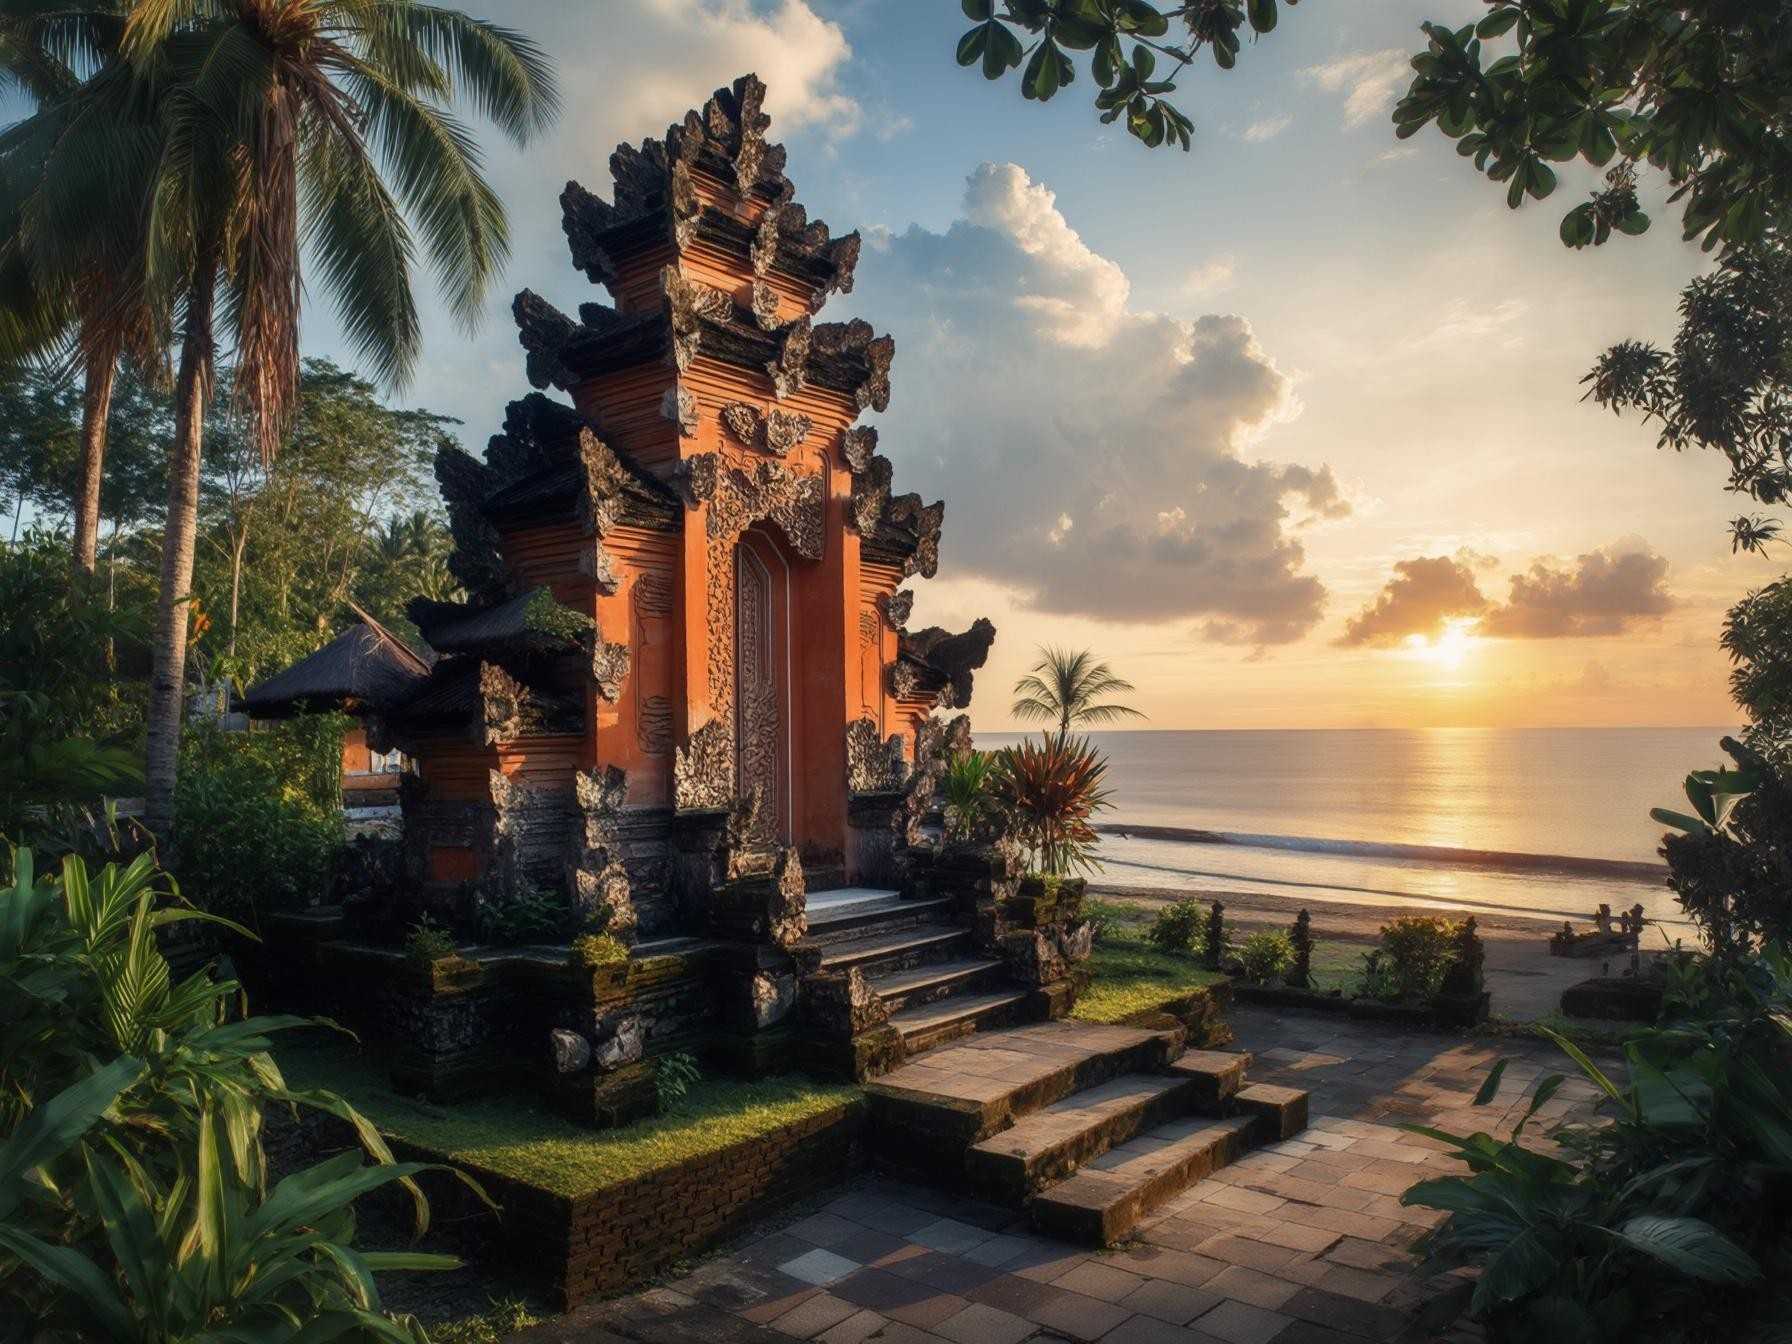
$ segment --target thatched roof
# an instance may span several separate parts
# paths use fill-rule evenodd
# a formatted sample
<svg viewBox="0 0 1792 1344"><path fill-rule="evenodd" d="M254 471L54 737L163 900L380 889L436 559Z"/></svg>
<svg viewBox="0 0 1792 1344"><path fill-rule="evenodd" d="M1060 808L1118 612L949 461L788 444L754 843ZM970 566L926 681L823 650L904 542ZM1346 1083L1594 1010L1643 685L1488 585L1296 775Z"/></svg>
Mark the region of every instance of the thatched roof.
<svg viewBox="0 0 1792 1344"><path fill-rule="evenodd" d="M284 717L305 708L386 709L411 696L428 677L431 665L367 614L355 608L362 620L311 655L248 690L242 704L253 717Z"/></svg>
<svg viewBox="0 0 1792 1344"><path fill-rule="evenodd" d="M433 650L442 655L462 654L497 657L533 652L552 653L574 648L591 620L556 602L548 586L538 585L524 593L492 606L414 598L407 606L407 614Z"/></svg>

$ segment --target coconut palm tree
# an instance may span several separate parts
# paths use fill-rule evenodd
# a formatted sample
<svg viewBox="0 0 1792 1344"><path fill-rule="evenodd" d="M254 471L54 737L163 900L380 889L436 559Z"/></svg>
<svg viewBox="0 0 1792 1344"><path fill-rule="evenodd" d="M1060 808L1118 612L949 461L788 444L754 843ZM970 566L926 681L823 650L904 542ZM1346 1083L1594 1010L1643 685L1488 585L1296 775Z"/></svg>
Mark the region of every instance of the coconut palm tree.
<svg viewBox="0 0 1792 1344"><path fill-rule="evenodd" d="M1106 662L1097 662L1092 651L1042 647L1030 673L1017 680L1011 714L1023 722L1055 723L1059 735L1067 734L1072 725L1101 725L1128 718L1144 718L1143 713L1125 704L1103 701L1102 696L1134 691L1132 684L1116 676Z"/></svg>
<svg viewBox="0 0 1792 1344"><path fill-rule="evenodd" d="M154 127L146 193L113 204L141 224L142 273L149 292L174 298L180 316L173 443L148 718L146 822L166 839L172 832L204 420L215 361L219 316L234 345L236 403L263 454L275 454L297 398L301 254L315 266L359 355L391 386L401 386L414 367L422 342L410 271L420 245L459 319L470 327L509 248L504 208L485 178L473 134L449 109L463 100L519 144L553 118L558 102L545 57L534 43L507 28L408 0L118 0L126 16L120 46L129 81L88 81L76 119L105 127ZM107 162L102 150L70 168L76 178Z"/></svg>
<svg viewBox="0 0 1792 1344"><path fill-rule="evenodd" d="M122 5L82 9L55 0L11 0L0 19L0 90L23 97L40 111L6 139L0 162L0 217L5 227L0 255L0 361L42 361L83 375L81 452L74 501L73 564L90 576L95 569L105 446L118 362L124 354L146 369L157 363L162 326L133 270L138 240L134 216L107 211L91 216L73 249L68 235L39 227L41 192L65 180L58 167L58 151L81 148L92 133L118 136L123 126L80 127L75 120L87 101L79 96L86 80L120 76L118 45L125 24ZM117 181L98 183L88 176L87 187L102 186L116 198L130 193ZM113 169L134 162L139 169L147 162L139 155L122 155Z"/></svg>

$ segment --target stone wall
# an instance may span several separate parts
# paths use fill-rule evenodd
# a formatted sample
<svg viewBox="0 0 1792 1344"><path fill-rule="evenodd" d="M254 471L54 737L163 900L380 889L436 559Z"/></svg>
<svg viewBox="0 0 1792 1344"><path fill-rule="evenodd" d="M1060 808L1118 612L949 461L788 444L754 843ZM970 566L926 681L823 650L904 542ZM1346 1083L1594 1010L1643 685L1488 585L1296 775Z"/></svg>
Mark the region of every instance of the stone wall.
<svg viewBox="0 0 1792 1344"><path fill-rule="evenodd" d="M502 1209L492 1218L459 1184L437 1178L426 1183L437 1223L469 1218L490 1229L489 1255L512 1263L564 1309L637 1285L677 1261L698 1252L752 1222L850 1179L866 1167L860 1141L863 1107L857 1099L773 1133L743 1141L694 1160L576 1198L565 1198L476 1167L468 1170ZM439 1156L408 1144L394 1143L395 1153L405 1159L440 1160Z"/></svg>

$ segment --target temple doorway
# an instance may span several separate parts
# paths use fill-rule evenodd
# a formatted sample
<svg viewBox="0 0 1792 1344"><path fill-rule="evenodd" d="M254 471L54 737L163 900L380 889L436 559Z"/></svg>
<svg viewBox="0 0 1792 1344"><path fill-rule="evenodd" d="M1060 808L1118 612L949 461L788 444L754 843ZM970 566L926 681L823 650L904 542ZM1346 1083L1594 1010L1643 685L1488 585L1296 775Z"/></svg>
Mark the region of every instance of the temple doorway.
<svg viewBox="0 0 1792 1344"><path fill-rule="evenodd" d="M788 566L773 538L751 531L735 547L735 671L736 785L740 796L757 793L761 801L754 838L767 846L791 843L791 769L792 709L789 696Z"/></svg>

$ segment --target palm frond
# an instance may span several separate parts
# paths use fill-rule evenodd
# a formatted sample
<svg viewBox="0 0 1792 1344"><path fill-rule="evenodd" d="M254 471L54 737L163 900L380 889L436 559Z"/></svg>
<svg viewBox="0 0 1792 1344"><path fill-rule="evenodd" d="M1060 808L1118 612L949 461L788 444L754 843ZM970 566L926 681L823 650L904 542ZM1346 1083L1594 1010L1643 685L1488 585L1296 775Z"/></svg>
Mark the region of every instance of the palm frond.
<svg viewBox="0 0 1792 1344"><path fill-rule="evenodd" d="M378 19L368 24L364 36L368 63L378 67L408 92L438 92L427 85L413 85L402 77L415 69L410 52L420 52L446 74L454 96L465 98L518 145L551 123L559 111L560 100L551 64L539 45L517 31L471 17L459 11L402 0L372 0Z"/></svg>

